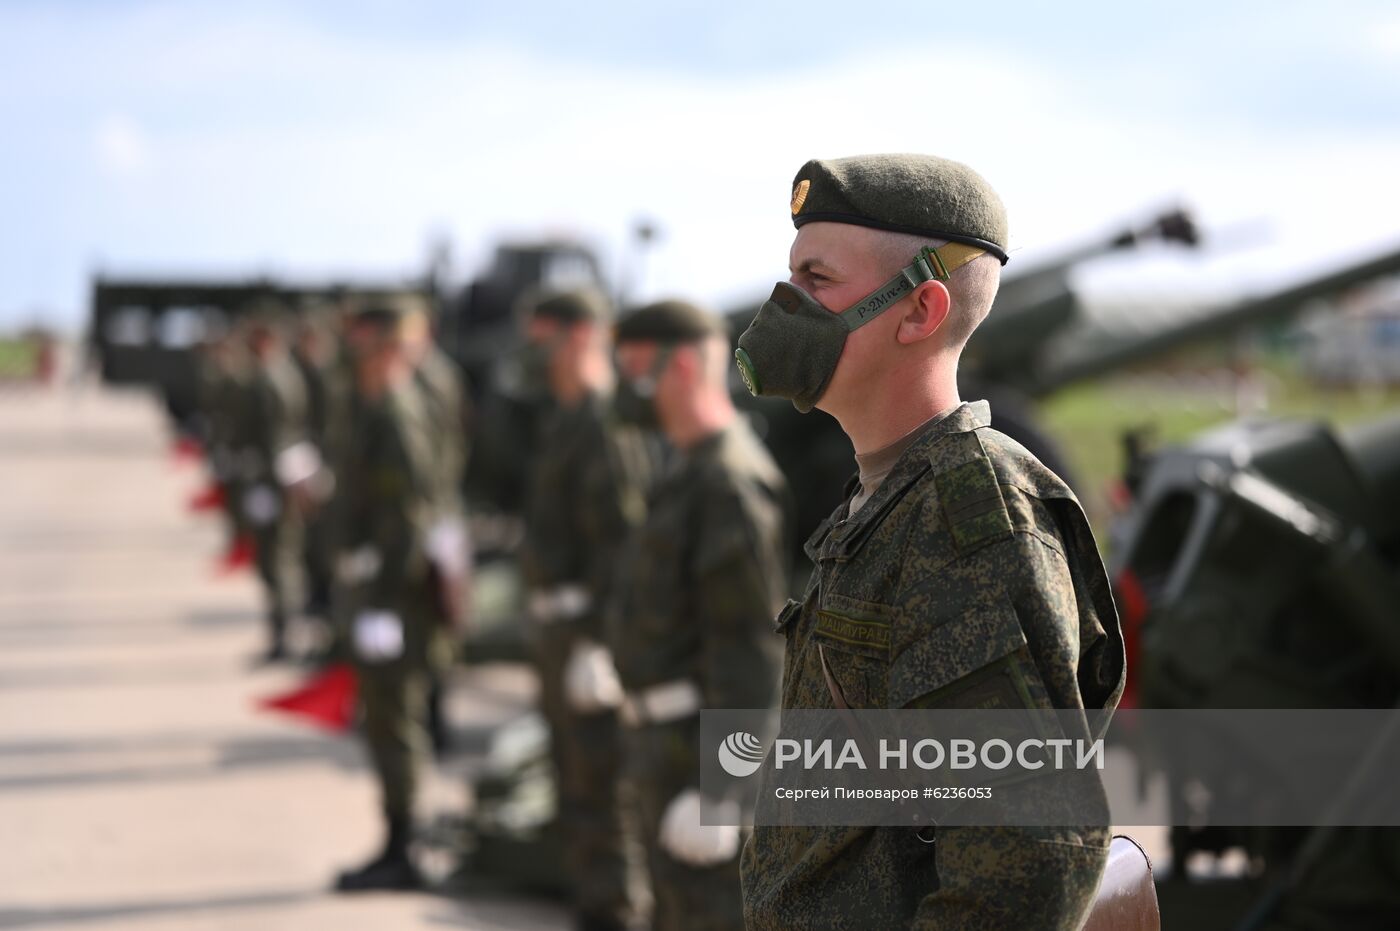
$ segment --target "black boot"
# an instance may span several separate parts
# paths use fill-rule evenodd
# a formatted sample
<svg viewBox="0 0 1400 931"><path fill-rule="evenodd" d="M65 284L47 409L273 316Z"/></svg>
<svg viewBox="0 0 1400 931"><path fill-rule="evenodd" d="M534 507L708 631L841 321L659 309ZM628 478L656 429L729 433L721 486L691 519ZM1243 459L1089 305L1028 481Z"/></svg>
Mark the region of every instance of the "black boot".
<svg viewBox="0 0 1400 931"><path fill-rule="evenodd" d="M335 889L342 892L365 891L409 891L422 888L423 881L409 854L411 827L407 819L390 818L385 850L377 857L358 869L341 873L336 880Z"/></svg>
<svg viewBox="0 0 1400 931"><path fill-rule="evenodd" d="M269 612L267 618L267 624L269 636L269 649L256 660L259 665L275 663L284 661L289 657L285 642L286 620L283 612L274 607Z"/></svg>
<svg viewBox="0 0 1400 931"><path fill-rule="evenodd" d="M450 741L443 709L443 688L435 675L428 690L427 703L428 731L434 756L439 759L445 758L450 747Z"/></svg>

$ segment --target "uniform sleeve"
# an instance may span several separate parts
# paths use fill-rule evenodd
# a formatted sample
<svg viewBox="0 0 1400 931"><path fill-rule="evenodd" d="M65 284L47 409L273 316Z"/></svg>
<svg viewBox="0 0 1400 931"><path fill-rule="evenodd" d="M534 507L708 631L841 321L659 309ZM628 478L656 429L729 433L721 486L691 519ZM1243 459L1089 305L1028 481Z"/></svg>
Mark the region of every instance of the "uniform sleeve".
<svg viewBox="0 0 1400 931"><path fill-rule="evenodd" d="M939 568L927 563L901 589L897 617L897 637L902 641L890 671L890 707L951 708L1082 708L1084 703L1075 680L1081 657L1082 606L1076 591L1073 549L1068 552L1062 535L1045 502L1007 490L1009 517L995 533L989 520L953 545L954 559ZM1037 928L1077 928L1094 893L1106 858L1108 831L1101 823L1069 827L968 827L939 830L938 889L921 900L912 928L929 929L984 923L989 927L1022 927L1027 915L1036 914ZM1064 789L1060 782L1020 786L1017 793L1048 792L1038 803L1050 812Z"/></svg>
<svg viewBox="0 0 1400 931"><path fill-rule="evenodd" d="M422 580L428 568L424 542L432 517L431 508L433 477L430 463L421 447L427 438L413 435L419 427L412 423L398 422L385 425L365 479L372 486L368 490L373 499L371 518L373 544L380 555L380 569L372 585L371 602L380 606L391 606L402 600L409 586Z"/></svg>
<svg viewBox="0 0 1400 931"><path fill-rule="evenodd" d="M757 493L744 494L731 490L704 500L694 558L694 571L697 612L694 622L700 625L702 641L700 683L705 708L766 708L772 703L778 684L777 648L770 621L782 597L781 549L782 533L780 508Z"/></svg>
<svg viewBox="0 0 1400 931"><path fill-rule="evenodd" d="M243 441L246 449L256 458L256 481L270 481L273 456L274 432L278 414L275 393L266 375L261 373L251 383L248 392Z"/></svg>
<svg viewBox="0 0 1400 931"><path fill-rule="evenodd" d="M593 454L586 457L588 465L582 483L581 504L576 538L584 546L585 578L593 598L591 609L578 622L578 632L595 640L604 640L604 606L609 603L622 548L627 536L641 521L644 509L640 479L627 472L628 457L619 445L627 440L600 427Z"/></svg>
<svg viewBox="0 0 1400 931"><path fill-rule="evenodd" d="M955 708L1084 707L1075 681L1080 648L1080 610L1073 577L1058 531L1046 512L1030 524L1010 524L961 548L952 540L940 541L936 529L911 542L911 554L898 592L889 685L889 707ZM931 553L951 554L950 560L928 558Z"/></svg>

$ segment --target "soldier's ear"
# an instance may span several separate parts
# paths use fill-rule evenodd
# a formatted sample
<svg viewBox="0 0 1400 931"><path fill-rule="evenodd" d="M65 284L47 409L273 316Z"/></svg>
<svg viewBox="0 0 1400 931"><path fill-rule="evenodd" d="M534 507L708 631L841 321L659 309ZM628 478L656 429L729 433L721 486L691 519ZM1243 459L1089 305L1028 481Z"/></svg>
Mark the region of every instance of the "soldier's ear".
<svg viewBox="0 0 1400 931"><path fill-rule="evenodd" d="M896 338L902 344L911 344L927 339L939 330L947 319L951 309L951 297L945 283L934 280L924 282L917 287L906 300L907 306L896 332Z"/></svg>

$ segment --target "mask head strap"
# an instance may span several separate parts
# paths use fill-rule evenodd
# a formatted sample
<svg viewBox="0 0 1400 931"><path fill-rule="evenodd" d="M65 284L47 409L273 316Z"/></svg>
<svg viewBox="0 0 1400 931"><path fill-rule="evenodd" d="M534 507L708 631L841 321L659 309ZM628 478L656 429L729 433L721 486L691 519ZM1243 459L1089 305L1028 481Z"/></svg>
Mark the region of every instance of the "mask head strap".
<svg viewBox="0 0 1400 931"><path fill-rule="evenodd" d="M947 281L954 271L986 251L977 247L955 242L951 242L937 248L923 247L910 265L904 267L892 278L869 295L838 314L849 331L853 331L873 319L913 291L921 284L929 280Z"/></svg>

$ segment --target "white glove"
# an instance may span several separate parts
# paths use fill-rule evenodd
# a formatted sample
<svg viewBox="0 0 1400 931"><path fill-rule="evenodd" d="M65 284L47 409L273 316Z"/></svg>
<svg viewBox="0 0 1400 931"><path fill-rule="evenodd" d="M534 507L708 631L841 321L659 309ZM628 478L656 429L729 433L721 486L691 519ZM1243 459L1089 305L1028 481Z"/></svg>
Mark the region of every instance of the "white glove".
<svg viewBox="0 0 1400 931"><path fill-rule="evenodd" d="M701 795L697 789L687 789L675 797L666 808L660 825L659 840L662 849L677 861L696 867L714 866L728 861L738 854L740 845L739 812L737 802L727 801L714 803L715 820L733 822L727 824L701 825Z"/></svg>
<svg viewBox="0 0 1400 931"><path fill-rule="evenodd" d="M623 697L623 690L610 651L605 647L590 639L579 639L574 646L564 672L565 695L571 707L580 713L589 714L620 707Z"/></svg>
<svg viewBox="0 0 1400 931"><path fill-rule="evenodd" d="M456 516L440 519L428 529L424 543L428 558L438 570L450 577L458 577L465 573L469 566L469 544L466 523Z"/></svg>
<svg viewBox="0 0 1400 931"><path fill-rule="evenodd" d="M269 485L259 484L248 489L243 495L242 507L245 517L255 526L264 527L273 523L281 512L281 501L276 491Z"/></svg>
<svg viewBox="0 0 1400 931"><path fill-rule="evenodd" d="M353 639L356 652L362 660L373 663L386 662L403 656L404 644L403 624L398 615L389 611L371 609L360 612L355 618L353 626Z"/></svg>
<svg viewBox="0 0 1400 931"><path fill-rule="evenodd" d="M276 456L274 462L274 473L282 487L290 487L310 481L322 470L322 459L316 447L308 441L300 441L281 450Z"/></svg>

